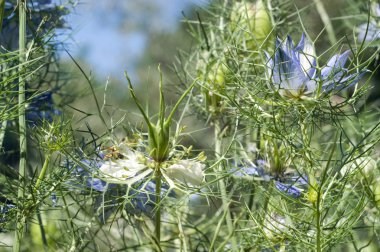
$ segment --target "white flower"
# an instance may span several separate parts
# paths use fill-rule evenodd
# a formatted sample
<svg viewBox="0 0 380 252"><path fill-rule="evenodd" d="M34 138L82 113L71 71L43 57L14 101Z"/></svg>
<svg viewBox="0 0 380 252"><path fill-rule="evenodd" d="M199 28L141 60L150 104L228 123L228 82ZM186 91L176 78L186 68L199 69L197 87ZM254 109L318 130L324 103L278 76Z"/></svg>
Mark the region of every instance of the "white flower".
<svg viewBox="0 0 380 252"><path fill-rule="evenodd" d="M121 184L132 184L148 175L153 172L153 169L147 167L147 165L142 162L143 158L139 155L132 151L128 151L125 153L123 153L124 158L115 160L108 160L103 164L101 166L99 170L103 176L103 180L110 183Z"/></svg>
<svg viewBox="0 0 380 252"><path fill-rule="evenodd" d="M126 184L130 185L146 177L154 172L154 161L147 158L142 153L125 148L123 152L119 152L122 154L122 158L111 160L111 159L104 162L99 169L101 177L103 180L109 183L120 184ZM185 184L188 184L192 186L199 186L203 181L205 176L203 170L206 165L194 160L179 160L169 164L163 163L160 170L167 183L172 187L175 187L173 180L176 180Z"/></svg>
<svg viewBox="0 0 380 252"><path fill-rule="evenodd" d="M205 165L199 162L192 160L179 160L178 163L173 164L171 165L167 168L165 170L166 175L171 178L174 179L178 180L186 184L190 184L194 186L198 186L203 182L204 178L204 174L203 170L205 166Z"/></svg>

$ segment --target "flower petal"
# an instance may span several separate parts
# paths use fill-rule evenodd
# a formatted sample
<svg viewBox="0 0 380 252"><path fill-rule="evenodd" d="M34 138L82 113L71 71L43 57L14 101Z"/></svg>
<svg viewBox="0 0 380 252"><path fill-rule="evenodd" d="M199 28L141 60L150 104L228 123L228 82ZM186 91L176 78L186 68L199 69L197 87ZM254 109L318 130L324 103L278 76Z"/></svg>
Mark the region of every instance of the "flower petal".
<svg viewBox="0 0 380 252"><path fill-rule="evenodd" d="M180 160L179 162L172 165L165 169L165 171L166 175L170 178L175 179L184 183L188 183L194 186L198 186L203 182L204 178L204 174L203 169L205 165L199 162L191 160Z"/></svg>
<svg viewBox="0 0 380 252"><path fill-rule="evenodd" d="M358 41L363 42L363 41L370 42L374 40L380 39L380 28L375 21L371 21L370 23L364 23L360 25L357 27L358 33Z"/></svg>
<svg viewBox="0 0 380 252"><path fill-rule="evenodd" d="M300 40L304 40L303 44L303 49L299 51L299 58L300 64L302 68L305 73L309 78L313 78L315 74L316 70L316 64L315 51L313 46L311 42L302 35L302 39Z"/></svg>
<svg viewBox="0 0 380 252"><path fill-rule="evenodd" d="M275 183L275 185L278 190L283 192L295 198L299 198L301 195L301 189L298 188L294 186L290 185L284 184L278 181L274 181Z"/></svg>
<svg viewBox="0 0 380 252"><path fill-rule="evenodd" d="M145 176L149 175L153 170L149 168L144 164L140 163L136 154L134 153L126 157L128 159L118 159L114 161L110 160L105 162L99 169L101 175L103 175L102 179L110 183L129 184L134 184L130 182L136 180L133 178L140 178L135 181L144 178L140 175L145 173Z"/></svg>
<svg viewBox="0 0 380 252"><path fill-rule="evenodd" d="M327 64L321 71L322 78L326 79L327 78L333 74L335 74L341 70L342 70L347 60L350 53L350 51L348 50L343 53L334 55L328 62Z"/></svg>

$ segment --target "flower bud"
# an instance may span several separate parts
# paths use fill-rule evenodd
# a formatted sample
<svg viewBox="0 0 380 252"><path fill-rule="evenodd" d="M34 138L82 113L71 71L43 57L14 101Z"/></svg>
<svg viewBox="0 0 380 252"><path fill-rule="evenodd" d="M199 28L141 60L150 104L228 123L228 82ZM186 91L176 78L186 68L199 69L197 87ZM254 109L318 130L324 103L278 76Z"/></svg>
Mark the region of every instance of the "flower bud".
<svg viewBox="0 0 380 252"><path fill-rule="evenodd" d="M159 110L157 122L155 126L141 105L135 94L131 81L127 73L125 72L126 77L128 82L130 92L148 127L149 156L159 163L166 161L169 155L171 149L170 142L170 128L172 123L172 119L174 114L185 97L192 89L195 83L195 82L190 85L188 89L184 91L184 92L166 118L166 106L163 91L162 77L162 73L159 65L158 69L160 74L159 89Z"/></svg>

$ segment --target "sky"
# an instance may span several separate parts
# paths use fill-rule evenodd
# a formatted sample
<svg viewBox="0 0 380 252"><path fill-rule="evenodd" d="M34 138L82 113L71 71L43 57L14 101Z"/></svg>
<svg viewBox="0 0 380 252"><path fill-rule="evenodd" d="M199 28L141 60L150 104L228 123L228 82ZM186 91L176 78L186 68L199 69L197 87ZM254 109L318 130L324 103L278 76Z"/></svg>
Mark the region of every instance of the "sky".
<svg viewBox="0 0 380 252"><path fill-rule="evenodd" d="M124 69L130 73L132 78L135 76L133 72L148 43L149 35L152 31L157 32L166 32L175 31L179 24L182 17L182 11L186 12L191 10L191 6L201 6L206 4L207 0L141 0L131 1L109 0L82 0L66 20L73 30L69 43L68 49L74 57L84 59L99 80L105 80L108 76L119 79L124 79Z"/></svg>

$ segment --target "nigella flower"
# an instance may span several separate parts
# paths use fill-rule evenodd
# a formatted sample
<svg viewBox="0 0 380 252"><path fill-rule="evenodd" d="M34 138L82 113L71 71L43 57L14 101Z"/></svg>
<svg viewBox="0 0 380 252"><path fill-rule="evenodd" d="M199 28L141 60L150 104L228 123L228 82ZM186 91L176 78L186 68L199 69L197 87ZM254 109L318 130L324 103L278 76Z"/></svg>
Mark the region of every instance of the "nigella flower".
<svg viewBox="0 0 380 252"><path fill-rule="evenodd" d="M99 169L104 163L103 159L95 158L93 160L87 159L82 159L79 164L76 164L67 160L65 166L70 169L71 173L78 179L80 184L70 184L83 189L87 188L105 194L112 194L112 191L117 185L109 181L108 182L99 178L95 177ZM126 205L128 212L136 214L144 213L149 216L152 216L155 208L155 181L149 181L146 183L142 183L135 189L131 188L128 192L128 197L131 198L130 203ZM168 187L166 184L162 184L161 193L162 196L166 196L175 197L174 191L168 192ZM109 216L118 205L114 203L108 206L107 212ZM97 201L98 205L102 207L104 198L102 195ZM52 197L53 204L56 203L56 197ZM105 216L100 216L101 220L106 220ZM104 157L101 152L99 156ZM85 186L83 188L82 182Z"/></svg>
<svg viewBox="0 0 380 252"><path fill-rule="evenodd" d="M53 120L54 115L60 115L62 111L55 109L52 94L53 96L52 92L48 91L32 98L31 99L30 103L27 105L26 110L26 120L33 126L44 120L49 121L47 122L52 122Z"/></svg>
<svg viewBox="0 0 380 252"><path fill-rule="evenodd" d="M146 178L154 172L156 161L144 155L144 153L124 147L120 147L120 158L107 160L103 164L99 169L101 178L109 183L133 185L136 182ZM175 187L173 179L184 184L192 186L198 186L204 181L204 174L203 170L205 165L196 160L188 159L190 160L169 160L159 164L161 165L160 170L167 183L169 184L171 188Z"/></svg>
<svg viewBox="0 0 380 252"><path fill-rule="evenodd" d="M334 55L320 71L317 71L317 58L313 46L303 33L301 39L296 47L289 35L284 43L279 39L277 39L276 46L276 50L273 57L266 53L267 59L267 72L275 89L283 97L295 99L308 99L316 96L319 91L327 93L334 91L337 92L347 87L356 83L363 72L352 74L348 74L348 70L344 68L348 58L350 51L346 51L341 54Z"/></svg>
<svg viewBox="0 0 380 252"><path fill-rule="evenodd" d="M367 24L367 22L362 24L358 26L358 40L362 42L365 41L369 42L380 39L380 10L380 4L376 3L373 3L372 8L372 13L373 18Z"/></svg>
<svg viewBox="0 0 380 252"><path fill-rule="evenodd" d="M252 164L247 167L240 167L231 169L230 172L234 176L244 178L251 178L258 181L264 181L266 182L273 181L274 185L277 190L290 196L294 198L299 198L304 190L302 187L308 186L308 181L306 175L288 173L284 174L280 177L281 176L274 176L267 172L264 167L266 164L264 160L257 160L258 165Z"/></svg>

